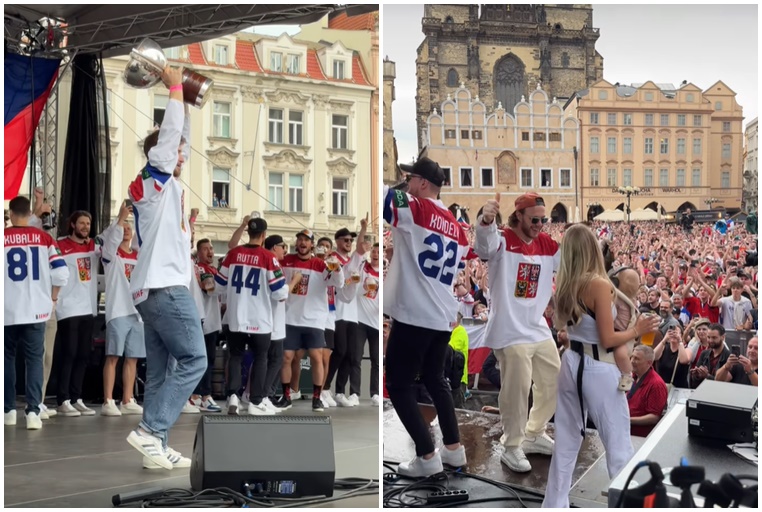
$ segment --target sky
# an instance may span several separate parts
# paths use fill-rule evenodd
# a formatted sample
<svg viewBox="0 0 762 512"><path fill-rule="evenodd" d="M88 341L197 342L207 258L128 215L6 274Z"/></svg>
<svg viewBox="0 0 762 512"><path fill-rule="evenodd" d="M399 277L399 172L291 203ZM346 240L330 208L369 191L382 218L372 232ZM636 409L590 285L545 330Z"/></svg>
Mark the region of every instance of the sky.
<svg viewBox="0 0 762 512"><path fill-rule="evenodd" d="M604 78L611 83L640 83L651 80L657 83L671 83L678 87L684 79L705 90L720 79L737 94L736 99L743 108L744 126L758 115L758 5L601 5L593 4L593 23L601 32L595 48L604 58ZM424 39L421 29L423 5L384 5L382 21L382 53L396 63L396 99L393 104L393 121L400 162L409 162L418 154L415 115L415 69L416 49Z"/></svg>

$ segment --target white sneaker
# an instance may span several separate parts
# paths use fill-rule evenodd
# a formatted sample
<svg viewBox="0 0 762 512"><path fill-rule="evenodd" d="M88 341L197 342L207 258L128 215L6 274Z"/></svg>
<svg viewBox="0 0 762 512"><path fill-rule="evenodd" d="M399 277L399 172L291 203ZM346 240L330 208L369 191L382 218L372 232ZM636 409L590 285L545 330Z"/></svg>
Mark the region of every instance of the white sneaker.
<svg viewBox="0 0 762 512"><path fill-rule="evenodd" d="M200 410L190 399L188 400L187 400L181 412L183 414L200 414Z"/></svg>
<svg viewBox="0 0 762 512"><path fill-rule="evenodd" d="M381 397L378 395L374 395L371 397L372 405L377 407L380 406L380 405L382 401Z"/></svg>
<svg viewBox="0 0 762 512"><path fill-rule="evenodd" d="M166 453L163 448L161 439L152 435L143 435L136 429L131 432L127 438L128 443L138 450L146 458L154 464L165 469L169 470L173 469L173 462L168 458Z"/></svg>
<svg viewBox="0 0 762 512"><path fill-rule="evenodd" d="M217 413L221 412L221 408L215 401L211 396L206 400L201 399L194 401L194 404L198 406L202 412L210 412Z"/></svg>
<svg viewBox="0 0 762 512"><path fill-rule="evenodd" d="M183 456L178 452L169 447L165 454L166 458L172 463L172 469L190 468L191 464L191 459ZM146 469L161 469L162 467L155 463L149 458L144 456L143 459L143 467Z"/></svg>
<svg viewBox="0 0 762 512"><path fill-rule="evenodd" d="M522 473L531 471L531 466L524 452L521 447L515 446L506 448L501 457L501 461L512 470L516 472Z"/></svg>
<svg viewBox="0 0 762 512"><path fill-rule="evenodd" d="M418 456L414 457L411 461L400 463L397 471L400 475L412 477L428 477L443 472L442 460L439 452L435 452L435 455L430 459L426 460L422 457Z"/></svg>
<svg viewBox="0 0 762 512"><path fill-rule="evenodd" d="M263 398L262 402L268 409L274 413L278 413L282 412L282 410L274 406L269 398L270 397L266 397L264 398Z"/></svg>
<svg viewBox="0 0 762 512"><path fill-rule="evenodd" d="M352 404L354 406L358 406L360 405L360 401L358 395L356 394L351 394L348 399Z"/></svg>
<svg viewBox="0 0 762 512"><path fill-rule="evenodd" d="M49 420L49 416L45 410L43 409L42 404L39 405L39 409L40 411L39 416L41 420Z"/></svg>
<svg viewBox="0 0 762 512"><path fill-rule="evenodd" d="M300 390L298 391L291 389L290 392L290 397L292 401L296 400L300 400L302 398L302 394Z"/></svg>
<svg viewBox="0 0 762 512"><path fill-rule="evenodd" d="M534 454L553 455L554 440L544 433L535 437L526 437L521 446L524 453L527 454Z"/></svg>
<svg viewBox="0 0 762 512"><path fill-rule="evenodd" d="M239 415L240 404L239 399L236 394L232 394L227 401L227 407L229 415Z"/></svg>
<svg viewBox="0 0 762 512"><path fill-rule="evenodd" d="M82 415L82 413L71 405L70 400L66 400L62 405L58 406L57 411L60 414L65 417L78 417Z"/></svg>
<svg viewBox="0 0 762 512"><path fill-rule="evenodd" d="M35 412L31 412L26 414L26 430L40 430L42 427L42 420L40 417L40 415Z"/></svg>
<svg viewBox="0 0 762 512"><path fill-rule="evenodd" d="M73 405L76 410L80 412L82 416L93 416L97 413L94 410L89 408L83 403L82 399L78 399Z"/></svg>
<svg viewBox="0 0 762 512"><path fill-rule="evenodd" d="M17 422L17 412L15 409L3 414L4 415L4 425L7 426L15 426Z"/></svg>
<svg viewBox="0 0 762 512"><path fill-rule="evenodd" d="M330 390L324 390L321 394L321 398L324 398L325 402L331 407L337 407L338 405L336 401L334 399L332 394ZM322 393L326 394L325 395L324 397Z"/></svg>
<svg viewBox="0 0 762 512"><path fill-rule="evenodd" d="M248 409L248 414L251 415L265 416L268 415L275 415L275 412L270 410L265 404L264 401L257 405L249 402Z"/></svg>
<svg viewBox="0 0 762 512"><path fill-rule="evenodd" d="M353 407L354 405L344 394L340 393L336 395L335 400L338 404L339 405L343 407Z"/></svg>
<svg viewBox="0 0 762 512"><path fill-rule="evenodd" d="M247 406L251 403L250 400L250 396L249 392L245 391L244 391L240 400L240 405L244 407L249 407Z"/></svg>
<svg viewBox="0 0 762 512"><path fill-rule="evenodd" d="M464 466L467 464L465 449L462 443L457 449L451 450L444 446L439 451L441 457L442 463L456 468Z"/></svg>
<svg viewBox="0 0 762 512"><path fill-rule="evenodd" d="M101 414L103 416L114 416L112 417L122 416L122 412L120 410L116 405L114 399L107 399L105 403L102 405Z"/></svg>
<svg viewBox="0 0 762 512"><path fill-rule="evenodd" d="M58 415L56 409L51 409L46 406L46 405L41 403L42 404L39 404L40 411L45 413L45 416L41 415L42 420L52 418Z"/></svg>
<svg viewBox="0 0 762 512"><path fill-rule="evenodd" d="M143 415L143 409L137 402L134 398L131 398L130 402L126 403L122 402L120 406L120 412L125 415Z"/></svg>

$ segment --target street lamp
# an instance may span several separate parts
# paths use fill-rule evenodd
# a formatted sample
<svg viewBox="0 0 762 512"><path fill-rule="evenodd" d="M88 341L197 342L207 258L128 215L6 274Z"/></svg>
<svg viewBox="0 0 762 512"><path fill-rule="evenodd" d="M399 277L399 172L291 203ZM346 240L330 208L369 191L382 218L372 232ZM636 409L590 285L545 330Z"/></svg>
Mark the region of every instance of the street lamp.
<svg viewBox="0 0 762 512"><path fill-rule="evenodd" d="M631 210L630 206L631 202L631 195L637 195L641 192L639 187L626 186L627 187L619 187L617 190L619 194L626 196L627 200L626 212L627 214L627 219L628 225L630 222L631 214Z"/></svg>
<svg viewBox="0 0 762 512"><path fill-rule="evenodd" d="M721 202L723 200L712 197L709 198L704 201L708 206L710 210L712 209L712 205L715 203Z"/></svg>

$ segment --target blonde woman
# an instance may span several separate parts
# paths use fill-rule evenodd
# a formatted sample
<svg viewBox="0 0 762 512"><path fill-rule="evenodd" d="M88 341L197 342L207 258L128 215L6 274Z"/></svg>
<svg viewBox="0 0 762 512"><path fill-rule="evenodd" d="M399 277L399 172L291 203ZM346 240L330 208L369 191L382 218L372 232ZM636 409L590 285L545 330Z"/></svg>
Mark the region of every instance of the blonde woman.
<svg viewBox="0 0 762 512"><path fill-rule="evenodd" d="M568 508L572 475L585 431L586 417L588 412L596 426L606 451L608 471L612 479L634 454L630 438L630 420L626 395L618 390L620 375L612 350L645 333L656 331L659 319L640 316L632 327L622 332L614 332L614 318L616 314L614 288L606 273L603 256L594 233L584 225L574 225L566 233L562 242L559 270L556 281L556 328L566 328L571 346L563 355L558 385L558 397L555 418L555 444L543 507ZM577 393L581 385L582 397Z"/></svg>

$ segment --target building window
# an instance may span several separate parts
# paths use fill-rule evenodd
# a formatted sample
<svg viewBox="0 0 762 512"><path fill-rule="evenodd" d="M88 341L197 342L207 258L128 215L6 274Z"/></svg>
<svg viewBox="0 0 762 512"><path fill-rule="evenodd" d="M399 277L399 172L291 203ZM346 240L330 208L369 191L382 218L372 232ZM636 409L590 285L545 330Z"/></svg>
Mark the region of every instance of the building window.
<svg viewBox="0 0 762 512"><path fill-rule="evenodd" d="M228 65L228 47L224 45L214 45L214 62L218 65L224 66Z"/></svg>
<svg viewBox="0 0 762 512"><path fill-rule="evenodd" d="M333 178L332 181L333 186L332 197L332 214L339 216L348 216L348 180L346 179Z"/></svg>
<svg viewBox="0 0 762 512"><path fill-rule="evenodd" d="M607 186L610 187L616 187L617 185L617 170L613 168L609 168L608 170L607 168Z"/></svg>
<svg viewBox="0 0 762 512"><path fill-rule="evenodd" d="M481 187L490 188L494 187L493 168L481 168Z"/></svg>
<svg viewBox="0 0 762 512"><path fill-rule="evenodd" d="M167 59L180 59L181 57L181 48L183 47L177 46L175 47L162 49Z"/></svg>
<svg viewBox="0 0 762 512"><path fill-rule="evenodd" d="M682 155L686 154L685 153L685 138L678 138L677 141L677 154Z"/></svg>
<svg viewBox="0 0 762 512"><path fill-rule="evenodd" d="M562 65L564 68L568 68L570 65L570 58L567 52L563 52L562 55Z"/></svg>
<svg viewBox="0 0 762 512"><path fill-rule="evenodd" d="M615 113L608 113L607 116L607 124L611 125L615 125L617 122L617 114Z"/></svg>
<svg viewBox="0 0 762 512"><path fill-rule="evenodd" d="M723 109L723 105L721 101L717 101L716 103L715 101L715 110L718 111L722 111Z"/></svg>
<svg viewBox="0 0 762 512"><path fill-rule="evenodd" d="M466 140L468 140L470 136L470 130L466 130L461 130L461 139Z"/></svg>
<svg viewBox="0 0 762 512"><path fill-rule="evenodd" d="M547 139L551 142L561 142L562 138L561 137L561 133L559 132L550 132L549 135L549 139Z"/></svg>
<svg viewBox="0 0 762 512"><path fill-rule="evenodd" d="M469 187L467 188L473 187L473 183L472 168L460 168L460 186L463 187Z"/></svg>
<svg viewBox="0 0 762 512"><path fill-rule="evenodd" d="M154 126L161 126L164 117L167 104L169 99L168 96L154 95L153 118Z"/></svg>
<svg viewBox="0 0 762 512"><path fill-rule="evenodd" d="M269 119L268 124L268 128L269 142L279 144L283 143L283 109L275 109L271 108L268 115Z"/></svg>
<svg viewBox="0 0 762 512"><path fill-rule="evenodd" d="M591 112L590 115L590 124L593 125L598 125L599 123L599 114L596 112Z"/></svg>
<svg viewBox="0 0 762 512"><path fill-rule="evenodd" d="M700 187L701 185L701 169L699 168L694 168L692 171L692 186L695 187Z"/></svg>
<svg viewBox="0 0 762 512"><path fill-rule="evenodd" d="M623 186L627 187L628 186L632 186L632 169L626 168L624 169L623 170Z"/></svg>
<svg viewBox="0 0 762 512"><path fill-rule="evenodd" d="M644 153L647 154L653 154L653 138L647 137L644 140Z"/></svg>
<svg viewBox="0 0 762 512"><path fill-rule="evenodd" d="M348 116L342 115L334 115L332 117L332 147L335 149L347 149L348 127Z"/></svg>
<svg viewBox="0 0 762 512"><path fill-rule="evenodd" d="M645 114L645 123L643 123L647 126L653 126L654 122L654 118L653 114Z"/></svg>
<svg viewBox="0 0 762 512"><path fill-rule="evenodd" d="M289 143L293 145L303 145L303 112L299 111L289 111Z"/></svg>
<svg viewBox="0 0 762 512"><path fill-rule="evenodd" d="M701 138L694 138L693 141L693 154L696 155L700 155L702 151L702 142Z"/></svg>
<svg viewBox="0 0 762 512"><path fill-rule="evenodd" d="M231 103L214 102L213 112L213 137L230 138Z"/></svg>
<svg viewBox="0 0 762 512"><path fill-rule="evenodd" d="M645 95L645 101L653 101L653 93L651 92L646 92Z"/></svg>
<svg viewBox="0 0 762 512"><path fill-rule="evenodd" d="M559 173L560 175L560 187L565 188L571 188L571 169L560 169Z"/></svg>
<svg viewBox="0 0 762 512"><path fill-rule="evenodd" d="M300 74L301 69L300 62L300 55L296 54L289 54L287 62L287 73L296 75Z"/></svg>
<svg viewBox="0 0 762 512"><path fill-rule="evenodd" d="M333 78L341 80L345 79L345 62L342 60L333 60Z"/></svg>
<svg viewBox="0 0 762 512"><path fill-rule="evenodd" d="M731 144L727 143L723 143L722 146L722 159L730 159L731 157Z"/></svg>
<svg viewBox="0 0 762 512"><path fill-rule="evenodd" d="M679 187L685 187L686 185L686 176L685 169L679 168L677 170L677 177L676 186Z"/></svg>
<svg viewBox="0 0 762 512"><path fill-rule="evenodd" d="M607 153L616 153L616 138L614 137L608 137L607 140Z"/></svg>
<svg viewBox="0 0 762 512"><path fill-rule="evenodd" d="M632 137L624 137L623 142L623 153L626 154L632 154Z"/></svg>
<svg viewBox="0 0 762 512"><path fill-rule="evenodd" d="M457 87L458 85L458 74L456 70L451 68L448 72L447 77L447 86L450 87Z"/></svg>
<svg viewBox="0 0 762 512"><path fill-rule="evenodd" d="M303 212L303 186L304 176L299 174L291 174L289 177L289 212Z"/></svg>
<svg viewBox="0 0 762 512"><path fill-rule="evenodd" d="M724 189L729 189L731 185L730 180L730 172L728 171L724 171L722 172L721 181L721 187Z"/></svg>
<svg viewBox="0 0 762 512"><path fill-rule="evenodd" d="M722 123L722 131L725 132L730 132L731 130L731 123L726 121Z"/></svg>
<svg viewBox="0 0 762 512"><path fill-rule="evenodd" d="M230 181L229 170L214 167L213 170L213 178L212 189L213 193L212 204L213 207L228 208L229 191Z"/></svg>
<svg viewBox="0 0 762 512"><path fill-rule="evenodd" d="M689 94L691 93L687 94L686 95L686 102L691 103L694 101L694 97L693 94Z"/></svg>
<svg viewBox="0 0 762 512"><path fill-rule="evenodd" d="M599 139L596 135L596 137L591 137L590 140L590 152L593 153L599 153Z"/></svg>
<svg viewBox="0 0 762 512"><path fill-rule="evenodd" d="M281 173L270 172L269 174L268 187L269 203L268 209L283 211L283 174Z"/></svg>
<svg viewBox="0 0 762 512"><path fill-rule="evenodd" d="M533 140L536 141L544 142L545 140L545 132L540 131L537 131L533 132Z"/></svg>
<svg viewBox="0 0 762 512"><path fill-rule="evenodd" d="M540 172L541 183L540 184L541 188L552 188L552 169L541 169Z"/></svg>
<svg viewBox="0 0 762 512"><path fill-rule="evenodd" d="M660 168L659 182L659 186L662 187L668 187L669 185L669 173L668 169L666 169L662 168L661 170Z"/></svg>
<svg viewBox="0 0 762 512"><path fill-rule="evenodd" d="M522 141L529 141L529 132L525 131L523 131L522 134Z"/></svg>
<svg viewBox="0 0 762 512"><path fill-rule="evenodd" d="M623 115L623 124L626 125L632 125L632 114L626 113L624 114Z"/></svg>
<svg viewBox="0 0 762 512"><path fill-rule="evenodd" d="M521 188L533 188L533 170L529 168L521 168Z"/></svg>
<svg viewBox="0 0 762 512"><path fill-rule="evenodd" d="M663 126L669 126L669 114L661 114L660 117L660 125Z"/></svg>
<svg viewBox="0 0 762 512"><path fill-rule="evenodd" d="M282 54L278 52L270 52L270 70L274 72L283 72L282 61Z"/></svg>
<svg viewBox="0 0 762 512"><path fill-rule="evenodd" d="M455 139L456 137L456 131L453 129L446 129L445 132L445 139Z"/></svg>
<svg viewBox="0 0 762 512"><path fill-rule="evenodd" d="M482 138L482 131L480 130L473 130L472 133L472 139L477 140L481 140Z"/></svg>
<svg viewBox="0 0 762 512"><path fill-rule="evenodd" d="M686 115L684 114L678 114L677 117L677 125L680 126L686 126Z"/></svg>
<svg viewBox="0 0 762 512"><path fill-rule="evenodd" d="M590 169L590 186L592 187L596 187L601 185L598 173L598 169Z"/></svg>
<svg viewBox="0 0 762 512"><path fill-rule="evenodd" d="M644 187L652 187L653 185L653 169L647 167L644 171Z"/></svg>
<svg viewBox="0 0 762 512"><path fill-rule="evenodd" d="M606 100L608 96L607 93L608 92L604 90L600 90L599 92L598 90L598 99L601 100Z"/></svg>
<svg viewBox="0 0 762 512"><path fill-rule="evenodd" d="M667 138L661 138L660 141L660 154L664 155L668 155L669 153L669 139Z"/></svg>
<svg viewBox="0 0 762 512"><path fill-rule="evenodd" d="M702 116L700 115L694 115L693 118L693 126L699 127L702 126Z"/></svg>
<svg viewBox="0 0 762 512"><path fill-rule="evenodd" d="M444 170L445 180L443 186L445 186L450 187L452 182L451 181L451 168L447 167L442 167L443 172Z"/></svg>

